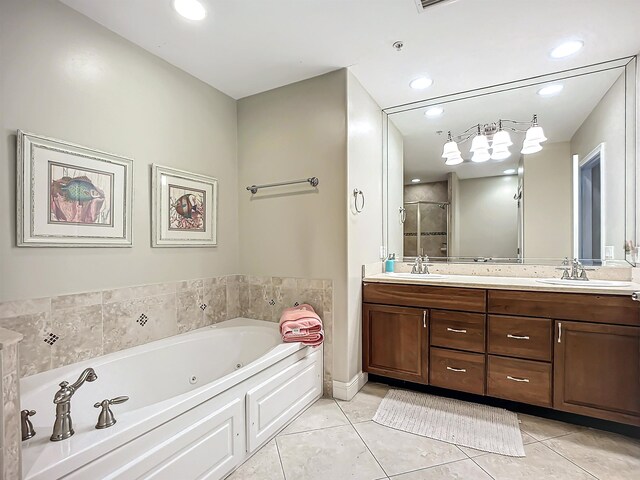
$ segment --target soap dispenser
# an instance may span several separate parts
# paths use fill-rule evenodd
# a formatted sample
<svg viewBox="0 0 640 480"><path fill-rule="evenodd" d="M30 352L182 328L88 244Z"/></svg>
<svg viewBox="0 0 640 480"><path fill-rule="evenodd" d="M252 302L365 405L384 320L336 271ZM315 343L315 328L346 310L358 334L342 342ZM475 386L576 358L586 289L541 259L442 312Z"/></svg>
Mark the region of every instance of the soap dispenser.
<svg viewBox="0 0 640 480"><path fill-rule="evenodd" d="M390 273L394 272L396 259L395 253L389 254L388 258L385 262L385 271L386 273Z"/></svg>

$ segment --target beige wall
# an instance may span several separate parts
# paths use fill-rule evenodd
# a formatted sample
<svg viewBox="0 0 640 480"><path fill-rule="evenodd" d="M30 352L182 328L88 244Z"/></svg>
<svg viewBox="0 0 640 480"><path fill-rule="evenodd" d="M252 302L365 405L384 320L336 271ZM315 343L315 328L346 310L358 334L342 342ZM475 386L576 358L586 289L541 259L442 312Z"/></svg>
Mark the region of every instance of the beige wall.
<svg viewBox="0 0 640 480"><path fill-rule="evenodd" d="M0 300L30 298L139 284L236 273L238 266L238 239L236 141L236 101L146 52L62 4L52 1L3 0L0 6L0 110L1 114L0 157L0 198L4 208L0 209L0 268ZM15 133L17 128L133 158L135 183L133 221L133 248L15 248ZM150 248L150 163L156 163L214 176L219 179L219 244L218 248L166 249Z"/></svg>
<svg viewBox="0 0 640 480"><path fill-rule="evenodd" d="M572 163L569 142L550 144L544 144L541 152L525 156L524 165L524 258L531 259L561 258L572 255Z"/></svg>
<svg viewBox="0 0 640 480"><path fill-rule="evenodd" d="M346 336L342 326L334 331L339 345L344 337L349 341L334 350L334 364L339 375L338 381L348 381L362 370L361 362L362 265L380 261L380 248L383 244L381 215L382 209L382 113L380 108L350 71L347 78L348 138L348 192L352 192L356 188L364 192L366 201L364 210L360 213L355 212L352 195L348 216L348 327ZM346 357L348 363L346 368L342 363Z"/></svg>
<svg viewBox="0 0 640 480"><path fill-rule="evenodd" d="M238 185L240 224L241 273L257 275L324 278L333 280L335 349L344 353L349 338L340 336L347 330L347 213L347 71L341 70L242 99L238 103ZM317 175L320 183L316 190L307 185L267 189L253 196L244 189L247 185L305 178ZM335 377L345 378L348 372L346 359L343 365L336 361Z"/></svg>
<svg viewBox="0 0 640 480"><path fill-rule="evenodd" d="M623 73L606 94L572 137L570 147L572 155L578 155L582 159L595 149L599 144L604 143L604 166L601 170L604 180L604 203L605 229L603 233L605 245L614 247L615 259L624 259L625 223L625 202L626 128L625 121L626 117L625 108L625 78Z"/></svg>
<svg viewBox="0 0 640 480"><path fill-rule="evenodd" d="M506 175L505 176L487 177L459 180L458 184L459 240L459 256L472 257L513 258L517 257L517 204L513 198L517 188L517 175Z"/></svg>

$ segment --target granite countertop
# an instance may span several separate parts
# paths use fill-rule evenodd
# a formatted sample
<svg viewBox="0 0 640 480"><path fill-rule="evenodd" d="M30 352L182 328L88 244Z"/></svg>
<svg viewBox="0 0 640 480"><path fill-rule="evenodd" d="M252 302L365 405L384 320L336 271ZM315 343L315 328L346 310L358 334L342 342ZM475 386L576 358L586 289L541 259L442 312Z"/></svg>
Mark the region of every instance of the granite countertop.
<svg viewBox="0 0 640 480"><path fill-rule="evenodd" d="M626 282L626 286L605 287L601 286L590 286L588 281L583 285L558 285L541 283L535 278L511 277L455 275L446 275L442 278L428 278L394 277L383 274L375 274L364 277L363 282L418 285L440 286L474 288L531 291L577 293L587 293L613 295L630 295L636 291L640 291L640 283Z"/></svg>

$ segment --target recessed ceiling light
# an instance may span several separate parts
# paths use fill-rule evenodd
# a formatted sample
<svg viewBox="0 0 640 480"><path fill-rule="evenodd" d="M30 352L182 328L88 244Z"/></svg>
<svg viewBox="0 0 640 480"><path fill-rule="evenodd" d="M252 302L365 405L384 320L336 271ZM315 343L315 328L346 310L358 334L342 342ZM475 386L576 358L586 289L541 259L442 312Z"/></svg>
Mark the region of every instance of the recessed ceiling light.
<svg viewBox="0 0 640 480"><path fill-rule="evenodd" d="M196 21L203 20L207 14L206 10L201 2L197 0L172 0L173 7L176 11L178 13L185 18Z"/></svg>
<svg viewBox="0 0 640 480"><path fill-rule="evenodd" d="M444 110L443 107L437 106L436 107L432 107L426 110L424 114L426 117L431 118L437 117L443 114Z"/></svg>
<svg viewBox="0 0 640 480"><path fill-rule="evenodd" d="M425 77L418 77L410 82L410 87L414 89L425 89L429 87L433 84L433 80L429 78Z"/></svg>
<svg viewBox="0 0 640 480"><path fill-rule="evenodd" d="M568 41L556 47L549 53L552 58L563 58L574 54L580 50L584 46L584 42L580 40L571 40L573 41Z"/></svg>
<svg viewBox="0 0 640 480"><path fill-rule="evenodd" d="M422 180L418 178L415 178L410 181L413 183L418 183Z"/></svg>
<svg viewBox="0 0 640 480"><path fill-rule="evenodd" d="M506 175L511 175L515 173L516 173L516 169L511 168L511 169L504 170L503 174L504 173Z"/></svg>
<svg viewBox="0 0 640 480"><path fill-rule="evenodd" d="M563 85L561 84L553 84L551 85L545 86L538 90L537 94L541 96L551 96L555 95L559 93L563 90Z"/></svg>

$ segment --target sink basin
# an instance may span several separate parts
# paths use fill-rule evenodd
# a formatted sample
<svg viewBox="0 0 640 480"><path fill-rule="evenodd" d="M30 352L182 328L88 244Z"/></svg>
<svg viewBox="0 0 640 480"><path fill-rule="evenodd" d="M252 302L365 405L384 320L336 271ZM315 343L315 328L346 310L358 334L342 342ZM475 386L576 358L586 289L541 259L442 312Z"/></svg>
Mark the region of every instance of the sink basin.
<svg viewBox="0 0 640 480"><path fill-rule="evenodd" d="M537 282L546 284L559 285L579 286L588 287L628 287L630 284L630 282L618 281L594 280L583 281L581 280L570 280L556 279L551 278L547 279L537 279Z"/></svg>
<svg viewBox="0 0 640 480"><path fill-rule="evenodd" d="M440 274L417 274L409 273L393 272L389 272L384 274L391 277L401 278L405 278L410 279L408 278L419 279L433 279L444 278L447 276Z"/></svg>

